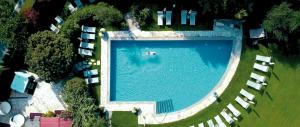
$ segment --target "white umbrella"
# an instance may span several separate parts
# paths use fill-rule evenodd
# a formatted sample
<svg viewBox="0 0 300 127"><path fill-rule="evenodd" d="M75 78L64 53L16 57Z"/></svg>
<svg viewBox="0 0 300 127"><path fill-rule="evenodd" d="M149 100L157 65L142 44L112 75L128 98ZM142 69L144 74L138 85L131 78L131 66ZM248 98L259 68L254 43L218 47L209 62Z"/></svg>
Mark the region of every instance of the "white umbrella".
<svg viewBox="0 0 300 127"><path fill-rule="evenodd" d="M25 117L23 115L19 114L18 114L14 116L10 119L10 126L13 127L22 127L24 125L25 121Z"/></svg>
<svg viewBox="0 0 300 127"><path fill-rule="evenodd" d="M0 115L6 115L10 112L11 108L11 107L10 103L9 103L5 101L4 102L0 102Z"/></svg>

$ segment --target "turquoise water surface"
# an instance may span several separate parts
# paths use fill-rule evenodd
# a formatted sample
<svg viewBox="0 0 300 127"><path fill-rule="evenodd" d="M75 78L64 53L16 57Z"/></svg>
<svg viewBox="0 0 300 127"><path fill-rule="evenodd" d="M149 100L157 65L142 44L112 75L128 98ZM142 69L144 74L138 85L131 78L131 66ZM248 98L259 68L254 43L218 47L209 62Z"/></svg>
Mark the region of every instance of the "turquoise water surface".
<svg viewBox="0 0 300 127"><path fill-rule="evenodd" d="M217 84L223 75L227 67L232 49L232 40L163 40L151 41L123 40L117 41L111 41L111 56L110 95L110 101L155 101L157 104L157 113L171 112L183 109L197 102L207 95ZM155 52L155 55L149 55L148 52Z"/></svg>

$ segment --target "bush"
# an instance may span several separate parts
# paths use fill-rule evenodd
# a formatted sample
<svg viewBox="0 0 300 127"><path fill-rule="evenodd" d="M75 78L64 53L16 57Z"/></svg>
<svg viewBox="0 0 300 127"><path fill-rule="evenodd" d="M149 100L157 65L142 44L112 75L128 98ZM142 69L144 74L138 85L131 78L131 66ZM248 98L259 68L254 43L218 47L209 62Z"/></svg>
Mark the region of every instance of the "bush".
<svg viewBox="0 0 300 127"><path fill-rule="evenodd" d="M60 35L55 34L52 32L48 31L44 31L42 32L38 32L34 34L32 34L28 40L27 48L27 52L25 58L25 63L29 66L29 70L32 71L38 75L43 79L47 81L54 81L61 78L64 78L66 74L70 71L71 66L73 63L74 52L74 48L72 43L70 43L70 40Z"/></svg>
<svg viewBox="0 0 300 127"><path fill-rule="evenodd" d="M49 111L45 113L44 112L43 117L55 117L55 113L51 111Z"/></svg>
<svg viewBox="0 0 300 127"><path fill-rule="evenodd" d="M152 23L155 20L151 17L153 17L151 12L149 8L147 7L143 7L139 5L135 5L131 7L131 11L130 11L131 13L136 19L140 26L141 27L143 28Z"/></svg>
<svg viewBox="0 0 300 127"><path fill-rule="evenodd" d="M80 26L84 21L85 23L87 22L92 25L97 26L106 27L110 27L113 25L120 24L123 19L121 12L112 6L109 5L101 2L96 5L90 5L78 10L68 18L64 24L61 29L61 33L65 34L68 38L69 37L75 36L76 33L80 32Z"/></svg>
<svg viewBox="0 0 300 127"><path fill-rule="evenodd" d="M89 96L87 92L88 88L83 79L78 78L74 78L72 79L67 81L65 85L62 94L63 92L63 98L66 103L67 103L68 107L68 111L70 111L73 119L73 126L78 127L88 127L95 126L99 127L103 126L104 122L103 119L98 118L94 115L97 109L97 107L94 102L94 99Z"/></svg>

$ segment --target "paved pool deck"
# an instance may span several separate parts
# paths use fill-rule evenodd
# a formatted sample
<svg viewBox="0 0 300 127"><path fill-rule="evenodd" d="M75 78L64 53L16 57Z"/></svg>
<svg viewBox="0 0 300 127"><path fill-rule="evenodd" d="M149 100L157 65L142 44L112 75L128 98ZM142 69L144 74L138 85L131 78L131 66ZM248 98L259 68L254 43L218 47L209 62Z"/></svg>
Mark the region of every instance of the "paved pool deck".
<svg viewBox="0 0 300 127"><path fill-rule="evenodd" d="M101 39L101 99L100 106L104 106L108 111L131 111L135 107L141 108L141 112L138 116L138 124L160 124L178 121L194 115L198 112L204 109L216 101L216 98L214 97L214 93L221 95L229 84L239 64L242 46L242 30L235 28L227 28L217 27L213 30L207 31L113 31L107 32L107 35ZM110 102L110 52L111 40L221 40L233 40L233 45L231 54L228 66L224 74L221 79L215 87L207 96L200 100L196 103L182 110L177 111L168 113L156 114L156 103L151 101L137 102Z"/></svg>

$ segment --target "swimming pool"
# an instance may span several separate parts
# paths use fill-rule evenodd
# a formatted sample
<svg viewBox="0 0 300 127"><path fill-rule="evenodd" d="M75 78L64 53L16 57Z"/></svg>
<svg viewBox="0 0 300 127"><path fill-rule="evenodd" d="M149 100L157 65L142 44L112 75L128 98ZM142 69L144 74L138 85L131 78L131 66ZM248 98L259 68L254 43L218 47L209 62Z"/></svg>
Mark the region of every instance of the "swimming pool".
<svg viewBox="0 0 300 127"><path fill-rule="evenodd" d="M110 101L114 102L147 101L154 101L157 105L157 113L174 112L185 108L192 105L200 100L208 94L217 84L225 72L229 61L232 48L232 40L151 40L111 40L110 61ZM154 55L147 55L148 51L157 53Z"/></svg>

